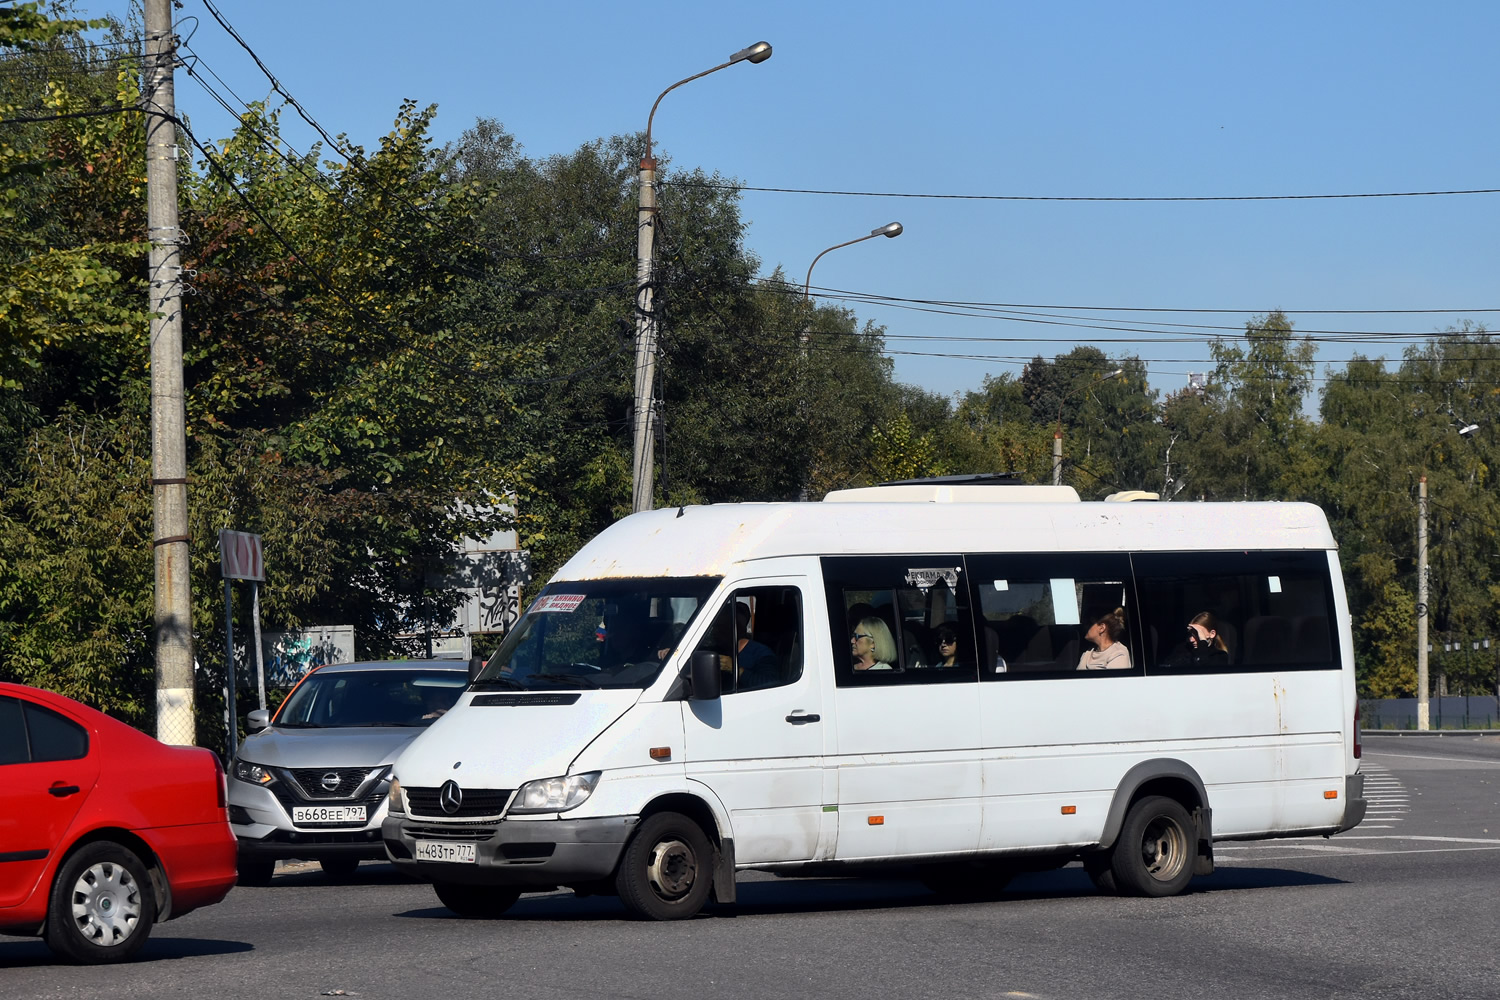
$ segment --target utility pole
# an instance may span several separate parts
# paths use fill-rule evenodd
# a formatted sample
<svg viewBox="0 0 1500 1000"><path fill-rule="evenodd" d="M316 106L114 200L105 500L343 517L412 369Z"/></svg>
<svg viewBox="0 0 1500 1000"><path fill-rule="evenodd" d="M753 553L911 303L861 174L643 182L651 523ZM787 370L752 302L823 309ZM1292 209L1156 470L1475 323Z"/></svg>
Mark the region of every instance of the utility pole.
<svg viewBox="0 0 1500 1000"><path fill-rule="evenodd" d="M728 61L675 83L662 92L653 104L647 123L644 152L639 167L638 235L635 369L633 426L634 450L632 477L632 512L650 511L654 505L654 409L652 403L656 355L657 323L653 307L654 293L654 240L657 211L655 181L657 163L652 154L652 125L657 108L666 94L682 85L743 61L756 65L771 57L772 47L762 40L732 54Z"/></svg>
<svg viewBox="0 0 1500 1000"><path fill-rule="evenodd" d="M632 512L639 512L653 509L654 477L654 445L652 400L656 357L656 321L653 305L654 238L657 214L655 183L656 160L650 155L649 151L640 161L639 170L638 236L634 408L634 454Z"/></svg>
<svg viewBox="0 0 1500 1000"><path fill-rule="evenodd" d="M1418 690L1417 697L1418 729L1423 731L1430 730L1430 711L1428 687L1429 667L1428 663L1429 587L1428 582L1427 477L1423 474L1419 479L1419 517L1417 546L1418 550L1417 651Z"/></svg>
<svg viewBox="0 0 1500 1000"><path fill-rule="evenodd" d="M143 102L146 135L149 259L150 357L152 418L152 470L154 529L157 737L166 744L195 744L194 663L192 635L182 348L180 247L183 241L178 218L177 167L178 154L173 73L176 59L176 41L172 23L172 0L144 0L146 81Z"/></svg>

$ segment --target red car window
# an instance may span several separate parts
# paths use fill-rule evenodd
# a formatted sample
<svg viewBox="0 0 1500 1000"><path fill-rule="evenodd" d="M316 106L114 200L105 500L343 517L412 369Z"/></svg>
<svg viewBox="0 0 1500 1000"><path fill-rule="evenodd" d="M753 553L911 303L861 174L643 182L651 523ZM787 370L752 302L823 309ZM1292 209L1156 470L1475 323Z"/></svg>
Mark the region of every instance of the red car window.
<svg viewBox="0 0 1500 1000"><path fill-rule="evenodd" d="M21 705L17 699L6 697L0 697L0 765L22 763L26 762L30 759L27 745L26 732L22 722Z"/></svg>
<svg viewBox="0 0 1500 1000"><path fill-rule="evenodd" d="M26 728L29 734L32 762L76 760L85 757L88 752L88 734L83 727L53 711L28 702L24 705Z"/></svg>

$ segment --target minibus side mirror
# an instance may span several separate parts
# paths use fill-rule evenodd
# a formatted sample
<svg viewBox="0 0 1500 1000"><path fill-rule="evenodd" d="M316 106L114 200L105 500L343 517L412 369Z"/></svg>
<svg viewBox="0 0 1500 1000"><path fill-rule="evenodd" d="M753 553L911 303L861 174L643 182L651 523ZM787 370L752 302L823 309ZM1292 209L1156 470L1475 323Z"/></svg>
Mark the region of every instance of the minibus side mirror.
<svg viewBox="0 0 1500 1000"><path fill-rule="evenodd" d="M485 661L483 657L475 655L469 660L468 667L468 680L472 684L476 679L485 666Z"/></svg>
<svg viewBox="0 0 1500 1000"><path fill-rule="evenodd" d="M710 701L719 699L721 695L721 676L719 664L719 655L706 649L693 652L690 662L690 674L691 686L690 699L697 701Z"/></svg>
<svg viewBox="0 0 1500 1000"><path fill-rule="evenodd" d="M252 731L264 730L269 727L270 715L270 709L256 709L251 711L247 715L247 730Z"/></svg>

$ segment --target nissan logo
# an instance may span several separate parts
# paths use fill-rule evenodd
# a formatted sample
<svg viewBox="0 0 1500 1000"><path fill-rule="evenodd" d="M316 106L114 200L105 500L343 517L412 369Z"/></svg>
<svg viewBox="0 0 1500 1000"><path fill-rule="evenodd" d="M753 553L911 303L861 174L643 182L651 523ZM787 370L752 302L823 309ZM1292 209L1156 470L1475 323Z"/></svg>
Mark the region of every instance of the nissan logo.
<svg viewBox="0 0 1500 1000"><path fill-rule="evenodd" d="M456 781L448 780L441 787L439 791L439 803L444 812L450 815L456 814L460 809L462 801L462 792Z"/></svg>
<svg viewBox="0 0 1500 1000"><path fill-rule="evenodd" d="M325 791L332 792L336 791L341 784L341 775L337 772L330 771L322 775L320 781L321 786Z"/></svg>

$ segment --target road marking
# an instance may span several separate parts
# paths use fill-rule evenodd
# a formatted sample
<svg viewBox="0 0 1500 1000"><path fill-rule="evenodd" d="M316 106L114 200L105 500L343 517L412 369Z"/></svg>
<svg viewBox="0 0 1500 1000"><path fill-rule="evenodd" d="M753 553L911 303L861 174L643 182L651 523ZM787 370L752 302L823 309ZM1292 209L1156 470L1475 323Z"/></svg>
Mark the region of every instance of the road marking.
<svg viewBox="0 0 1500 1000"><path fill-rule="evenodd" d="M1375 756L1395 758L1428 760L1455 763L1477 763L1500 767L1500 762L1492 758L1472 758L1453 756L1443 756L1408 754L1398 754L1381 751L1371 752Z"/></svg>

